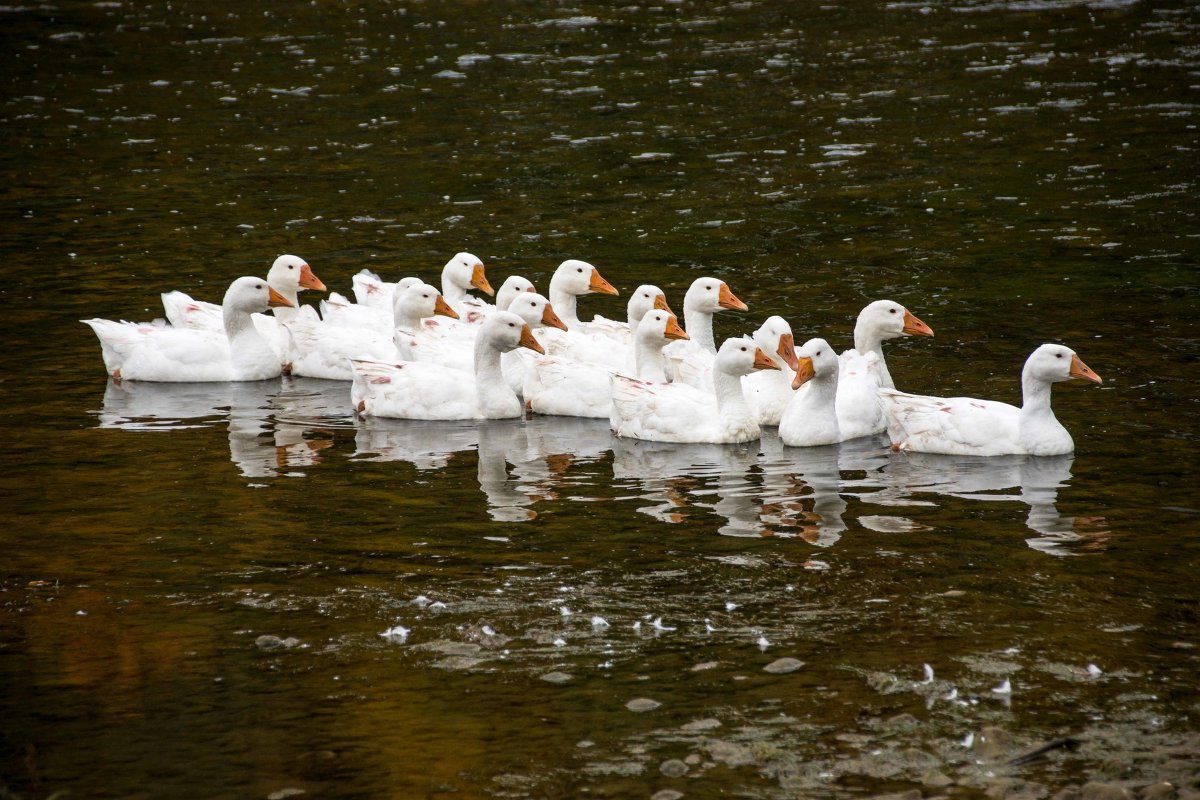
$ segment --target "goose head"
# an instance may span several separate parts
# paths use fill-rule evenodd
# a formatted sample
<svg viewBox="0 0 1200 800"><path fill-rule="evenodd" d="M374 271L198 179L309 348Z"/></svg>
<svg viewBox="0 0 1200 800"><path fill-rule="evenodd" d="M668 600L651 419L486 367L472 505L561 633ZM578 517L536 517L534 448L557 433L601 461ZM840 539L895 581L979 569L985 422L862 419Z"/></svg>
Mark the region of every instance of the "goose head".
<svg viewBox="0 0 1200 800"><path fill-rule="evenodd" d="M515 296L506 310L522 318L526 324L532 327L540 327L544 326L567 330L567 326L556 314L548 299L544 296L535 292L532 288L527 291L521 291Z"/></svg>
<svg viewBox="0 0 1200 800"><path fill-rule="evenodd" d="M1033 377L1048 383L1064 381L1074 378L1090 381L1098 384L1102 383L1102 379L1081 360L1075 352L1066 346L1048 343L1040 346L1028 357L1023 369L1023 375Z"/></svg>
<svg viewBox="0 0 1200 800"><path fill-rule="evenodd" d="M688 335L679 324L676 316L668 311L653 309L644 314L636 334L639 340L652 343L660 347L672 340L689 339Z"/></svg>
<svg viewBox="0 0 1200 800"><path fill-rule="evenodd" d="M932 329L900 304L889 300L880 300L868 304L859 314L855 328L855 337L857 341L861 332L871 339L881 340L913 335L933 336Z"/></svg>
<svg viewBox="0 0 1200 800"><path fill-rule="evenodd" d="M393 304L394 314L397 320L414 319L421 319L438 315L443 315L457 320L459 315L449 306L436 288L428 284L418 281L403 290L395 293Z"/></svg>
<svg viewBox="0 0 1200 800"><path fill-rule="evenodd" d="M396 283L396 292L402 292L415 285L424 283L419 277L413 276L407 276L402 278Z"/></svg>
<svg viewBox="0 0 1200 800"><path fill-rule="evenodd" d="M814 338L809 340L800 348L796 352L797 362L796 375L792 383L793 390L799 389L802 385L816 378L824 379L831 378L836 379L840 366L839 360L836 353L826 340L819 338Z"/></svg>
<svg viewBox="0 0 1200 800"><path fill-rule="evenodd" d="M618 295L618 291L605 279L593 265L577 259L569 259L562 262L553 274L550 284L552 295L559 292L577 296L592 293L600 293Z"/></svg>
<svg viewBox="0 0 1200 800"><path fill-rule="evenodd" d="M715 278L705 277L694 280L685 295L684 305L685 315L689 312L699 312L711 314L726 310L748 311L747 305L735 296L725 282Z"/></svg>
<svg viewBox="0 0 1200 800"><path fill-rule="evenodd" d="M469 253L461 252L451 258L444 266L442 274L442 280L463 290L477 289L492 296L494 292L485 275L483 262L477 257Z"/></svg>
<svg viewBox="0 0 1200 800"><path fill-rule="evenodd" d="M637 287L631 295L627 305L628 321L633 322L642 320L646 313L653 309L659 310L668 313L672 313L667 302L665 294L659 287L649 284L645 284Z"/></svg>
<svg viewBox="0 0 1200 800"><path fill-rule="evenodd" d="M261 278L247 276L236 279L225 293L222 304L225 309L247 313L263 312L269 308L282 307L294 307L295 304Z"/></svg>
<svg viewBox="0 0 1200 800"><path fill-rule="evenodd" d="M501 285L496 294L496 308L507 310L517 296L521 293L532 293L536 291L533 283L524 277L517 275L510 275Z"/></svg>
<svg viewBox="0 0 1200 800"><path fill-rule="evenodd" d="M278 257L273 263L267 274L267 280L270 286L277 288L282 294L289 295L307 289L312 289L318 291L326 291L326 285L317 278L305 260L297 256L284 254Z"/></svg>
<svg viewBox="0 0 1200 800"><path fill-rule="evenodd" d="M779 370L779 367L748 337L729 338L722 344L717 353L714 364L714 370L731 375L739 376L748 374L754 370L763 369Z"/></svg>
<svg viewBox="0 0 1200 800"><path fill-rule="evenodd" d="M779 316L775 315L768 318L754 333L753 337L758 347L768 354L778 358L773 360L781 361L795 371L797 364L797 358L794 347L794 338L792 330L788 322Z"/></svg>
<svg viewBox="0 0 1200 800"><path fill-rule="evenodd" d="M485 344L501 352L508 352L519 347L524 347L544 355L544 350L534 337L529 326L519 315L506 311L496 311L488 316L482 325L478 335Z"/></svg>

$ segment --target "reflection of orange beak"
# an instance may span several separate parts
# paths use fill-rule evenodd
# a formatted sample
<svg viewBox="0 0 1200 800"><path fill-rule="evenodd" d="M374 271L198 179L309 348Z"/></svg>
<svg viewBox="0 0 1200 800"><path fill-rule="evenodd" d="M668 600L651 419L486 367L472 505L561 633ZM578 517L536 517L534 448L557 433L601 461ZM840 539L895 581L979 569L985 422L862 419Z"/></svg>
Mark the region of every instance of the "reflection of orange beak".
<svg viewBox="0 0 1200 800"><path fill-rule="evenodd" d="M777 353L789 367L795 370L798 364L798 360L794 350L794 338L793 334L789 333L780 337Z"/></svg>
<svg viewBox="0 0 1200 800"><path fill-rule="evenodd" d="M326 287L324 283L316 277L309 265L306 262L302 267L299 282L300 290L311 289L318 291L326 291Z"/></svg>
<svg viewBox="0 0 1200 800"><path fill-rule="evenodd" d="M757 369L766 369L779 370L778 365L760 349L756 347L754 361L754 367Z"/></svg>
<svg viewBox="0 0 1200 800"><path fill-rule="evenodd" d="M803 357L797 359L796 375L792 383L792 389L796 390L815 376L815 369L811 358L807 357Z"/></svg>
<svg viewBox="0 0 1200 800"><path fill-rule="evenodd" d="M593 269L589 283L589 291L592 292L609 294L614 296L619 294L617 290L606 280L600 274L598 270Z"/></svg>
<svg viewBox="0 0 1200 800"><path fill-rule="evenodd" d="M657 310L661 310L673 314L673 312L669 306L665 295L661 294L654 299L653 308Z"/></svg>
<svg viewBox="0 0 1200 800"><path fill-rule="evenodd" d="M527 324L523 326L521 337L519 342L519 346L530 349L540 354L544 354L545 351L535 338Z"/></svg>
<svg viewBox="0 0 1200 800"><path fill-rule="evenodd" d="M279 307L295 307L295 304L283 296L272 287L268 286L269 297L268 306L272 308Z"/></svg>
<svg viewBox="0 0 1200 800"><path fill-rule="evenodd" d="M489 295L494 295L494 291L487 280L485 275L483 263L477 263L474 267L472 272L471 285Z"/></svg>
<svg viewBox="0 0 1200 800"><path fill-rule="evenodd" d="M1070 368L1070 373L1071 377L1090 381L1099 384L1103 382L1101 377L1080 360L1077 355L1073 355Z"/></svg>
<svg viewBox="0 0 1200 800"><path fill-rule="evenodd" d="M667 339L672 339L681 340L690 338L684 330L678 323L677 317L672 314L668 319L664 334Z"/></svg>
<svg viewBox="0 0 1200 800"><path fill-rule="evenodd" d="M903 333L906 335L913 335L934 336L933 332L931 328L906 309L905 311Z"/></svg>
<svg viewBox="0 0 1200 800"><path fill-rule="evenodd" d="M546 304L541 319L541 323L549 327L557 328L561 330L567 330L567 326L558 316L550 304Z"/></svg>
<svg viewBox="0 0 1200 800"><path fill-rule="evenodd" d="M451 308L446 302L443 297L439 295L436 299L435 302L434 314L446 316L453 319L459 319L458 313Z"/></svg>
<svg viewBox="0 0 1200 800"><path fill-rule="evenodd" d="M747 311L748 309L745 303L736 297L729 288L723 281L719 291L718 305L723 309L739 311Z"/></svg>

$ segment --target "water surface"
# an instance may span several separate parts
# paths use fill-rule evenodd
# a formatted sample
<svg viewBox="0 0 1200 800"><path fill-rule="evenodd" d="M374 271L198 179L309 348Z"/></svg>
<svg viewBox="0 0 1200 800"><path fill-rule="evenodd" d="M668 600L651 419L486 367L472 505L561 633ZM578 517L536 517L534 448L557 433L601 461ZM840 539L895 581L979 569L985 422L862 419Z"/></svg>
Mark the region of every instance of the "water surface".
<svg viewBox="0 0 1200 800"><path fill-rule="evenodd" d="M675 789L691 796L836 797L908 790L973 798L1009 779L1057 789L1091 780L1186 781L1196 748L1198 556L1197 259L1197 7L1183 2L958 2L923 3L351 4L64 3L0 8L10 59L0 98L5 134L0 235L5 443L0 634L0 781L18 796L171 797L345 796L628 797ZM665 446L614 440L602 422L543 418L477 424L355 420L346 384L297 379L236 386L108 383L86 317L149 319L160 314L157 293L179 287L214 301L236 275L262 274L280 252L301 254L331 288L345 292L358 269L430 277L459 249L482 256L493 281L518 271L543 287L564 257L586 258L623 292L651 280L679 307L689 281L706 273L726 279L751 312L717 318L718 337L745 333L774 312L843 349L860 307L883 296L902 302L936 330L935 339L888 344L891 370L902 389L1017 401L1019 364L1039 342L1064 341L1106 379L1103 386L1058 385L1054 407L1077 441L1074 457L977 459L890 454L883 438L808 450L785 449L771 432L755 446ZM1067 735L1083 744L1022 767L1008 758ZM621 300L585 299L580 311L621 316ZM805 662L792 672L763 670L783 657Z"/></svg>

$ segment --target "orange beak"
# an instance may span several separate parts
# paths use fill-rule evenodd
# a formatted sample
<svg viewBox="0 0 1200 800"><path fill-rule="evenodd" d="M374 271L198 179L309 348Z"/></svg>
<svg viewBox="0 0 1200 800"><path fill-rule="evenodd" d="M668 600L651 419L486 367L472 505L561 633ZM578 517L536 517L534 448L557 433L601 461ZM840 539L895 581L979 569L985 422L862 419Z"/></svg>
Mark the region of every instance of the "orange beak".
<svg viewBox="0 0 1200 800"><path fill-rule="evenodd" d="M718 305L723 309L739 311L747 311L748 309L745 303L736 297L729 288L723 281L719 291Z"/></svg>
<svg viewBox="0 0 1200 800"><path fill-rule="evenodd" d="M532 285L531 285L524 291L531 293L536 293L536 288Z"/></svg>
<svg viewBox="0 0 1200 800"><path fill-rule="evenodd" d="M446 302L443 297L439 295L436 299L435 302L434 314L446 316L453 319L459 319L458 313L451 308Z"/></svg>
<svg viewBox="0 0 1200 800"><path fill-rule="evenodd" d="M1069 373L1071 377L1090 381L1099 384L1103 383L1101 377L1080 360L1077 355L1073 355Z"/></svg>
<svg viewBox="0 0 1200 800"><path fill-rule="evenodd" d="M542 324L565 331L567 327L563 321L558 316L550 304L546 304L541 319Z"/></svg>
<svg viewBox="0 0 1200 800"><path fill-rule="evenodd" d="M519 346L530 349L540 354L545 354L545 351L535 338L527 324L523 326L521 337L519 341Z"/></svg>
<svg viewBox="0 0 1200 800"><path fill-rule="evenodd" d="M766 369L779 370L778 365L760 349L756 347L755 351L754 366L757 369Z"/></svg>
<svg viewBox="0 0 1200 800"><path fill-rule="evenodd" d="M654 299L653 308L657 310L661 310L671 314L673 313L669 306L665 295L661 294Z"/></svg>
<svg viewBox="0 0 1200 800"><path fill-rule="evenodd" d="M796 375L792 383L792 389L796 390L815 376L815 369L811 358L808 357L798 358L798 363L796 369Z"/></svg>
<svg viewBox="0 0 1200 800"><path fill-rule="evenodd" d="M905 311L903 333L906 335L913 335L934 336L933 332L931 328L906 309Z"/></svg>
<svg viewBox="0 0 1200 800"><path fill-rule="evenodd" d="M494 295L494 291L485 276L484 267L482 263L477 263L474 267L472 272L471 285L489 295Z"/></svg>
<svg viewBox="0 0 1200 800"><path fill-rule="evenodd" d="M593 269L589 283L589 292L602 293L613 295L619 295L618 291L607 281L601 276L598 270Z"/></svg>
<svg viewBox="0 0 1200 800"><path fill-rule="evenodd" d="M677 317L672 314L668 319L664 334L667 339L683 340L691 338L678 323Z"/></svg>
<svg viewBox="0 0 1200 800"><path fill-rule="evenodd" d="M780 337L777 354L791 368L794 370L798 367L798 360L794 350L794 338L793 334L789 333Z"/></svg>
<svg viewBox="0 0 1200 800"><path fill-rule="evenodd" d="M295 304L283 296L272 287L268 286L269 297L267 306L273 308L278 307L295 307Z"/></svg>
<svg viewBox="0 0 1200 800"><path fill-rule="evenodd" d="M316 277L309 265L306 262L302 267L299 282L300 290L311 289L318 291L326 291L326 287L324 283Z"/></svg>

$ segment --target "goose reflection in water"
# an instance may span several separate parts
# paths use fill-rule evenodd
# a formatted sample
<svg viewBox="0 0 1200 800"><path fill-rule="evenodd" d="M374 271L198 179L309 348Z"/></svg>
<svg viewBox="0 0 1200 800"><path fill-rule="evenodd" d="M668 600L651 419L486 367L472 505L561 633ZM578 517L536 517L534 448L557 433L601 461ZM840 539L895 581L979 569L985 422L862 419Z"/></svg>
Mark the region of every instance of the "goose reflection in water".
<svg viewBox="0 0 1200 800"><path fill-rule="evenodd" d="M992 502L1024 502L1028 507L1024 525L1037 535L1025 540L1032 549L1059 556L1075 554L1079 546L1096 546L1107 540L1109 532L1102 516L1077 517L1060 515L1057 509L1058 490L1069 485L1074 455L1042 457L1019 455L981 458L917 453L892 454L886 469L880 474L887 483L881 493L899 504L915 495L934 493L969 500ZM909 499L912 503L932 504Z"/></svg>
<svg viewBox="0 0 1200 800"><path fill-rule="evenodd" d="M210 427L223 422L228 423L230 458L243 477L256 478L303 474L294 470L318 463L323 450L333 444L331 439L311 436L312 430L336 408L346 408L348 393L343 386L324 381L313 381L303 387L290 381L176 384L145 382L116 382L109 380L101 409L97 414L101 427L138 431L175 430L192 427Z"/></svg>

